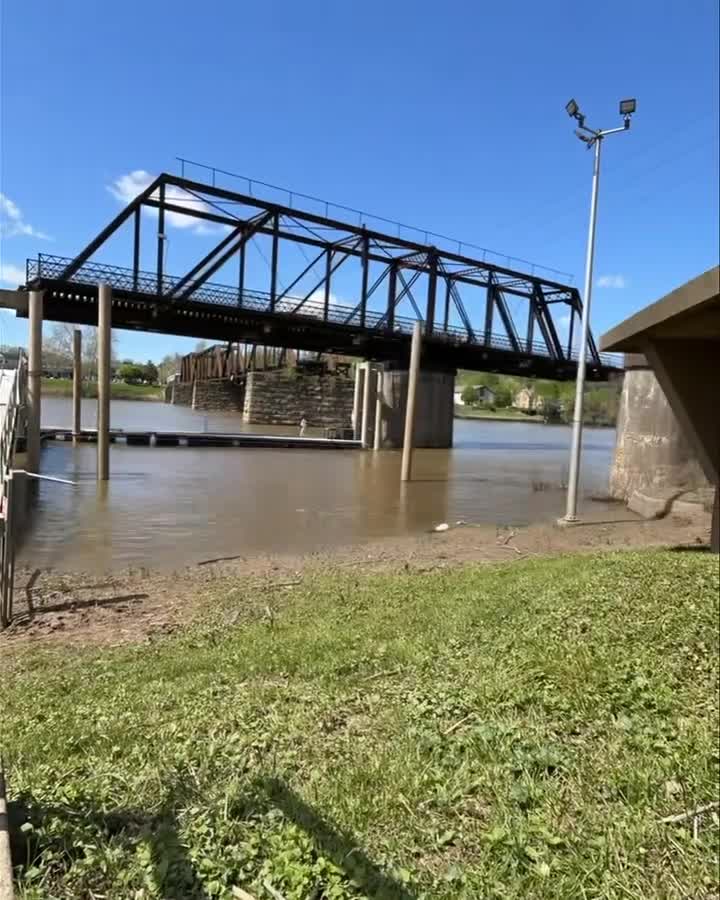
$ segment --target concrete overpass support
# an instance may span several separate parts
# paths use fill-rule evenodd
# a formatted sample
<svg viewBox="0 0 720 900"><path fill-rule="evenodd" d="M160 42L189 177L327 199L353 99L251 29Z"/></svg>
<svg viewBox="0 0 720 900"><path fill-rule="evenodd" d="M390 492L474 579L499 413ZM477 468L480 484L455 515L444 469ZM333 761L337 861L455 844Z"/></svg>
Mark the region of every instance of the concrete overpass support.
<svg viewBox="0 0 720 900"><path fill-rule="evenodd" d="M452 447L454 407L454 371L429 369L423 366L419 374L416 398L414 435L414 448L447 448ZM409 376L408 370L388 369L383 372L381 410L382 420L379 426L379 444L382 449L402 448L403 443Z"/></svg>
<svg viewBox="0 0 720 900"><path fill-rule="evenodd" d="M626 358L627 370L624 378L618 417L615 453L610 479L610 493L614 498L629 501L636 491L646 495L671 491L686 491L710 487L707 478L656 376L642 356L629 353Z"/></svg>
<svg viewBox="0 0 720 900"><path fill-rule="evenodd" d="M715 488L712 522L711 547L714 552L720 552L720 433L717 404L720 393L720 369L717 358L718 342L713 339L658 338L646 342L645 353L670 404L708 480Z"/></svg>

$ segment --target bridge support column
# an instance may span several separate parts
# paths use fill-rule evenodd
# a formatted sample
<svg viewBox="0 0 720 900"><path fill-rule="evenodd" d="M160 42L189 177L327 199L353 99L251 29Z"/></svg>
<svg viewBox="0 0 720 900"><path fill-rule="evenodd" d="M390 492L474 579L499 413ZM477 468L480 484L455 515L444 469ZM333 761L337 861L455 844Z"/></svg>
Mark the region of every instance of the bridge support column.
<svg viewBox="0 0 720 900"><path fill-rule="evenodd" d="M450 448L453 442L454 390L455 371L423 368L419 371L416 401L414 439L414 448ZM383 376L382 397L382 420L380 424L380 445L382 449L402 448L409 377L408 370L386 369Z"/></svg>
<svg viewBox="0 0 720 900"><path fill-rule="evenodd" d="M82 332L78 329L73 330L73 436L76 440L81 434L81 407L82 385Z"/></svg>
<svg viewBox="0 0 720 900"><path fill-rule="evenodd" d="M666 493L708 489L709 483L653 371L649 367L644 357L634 354L626 354L626 364L617 422L615 454L610 477L610 494L619 500L630 501L635 493L650 496Z"/></svg>
<svg viewBox="0 0 720 900"><path fill-rule="evenodd" d="M111 308L112 298L110 285L100 284L98 288L98 334L97 338L98 400L97 429L97 481L109 481L109 460L110 442L109 438L110 422L110 381L111 359Z"/></svg>
<svg viewBox="0 0 720 900"><path fill-rule="evenodd" d="M365 371L363 362L355 365L355 375L353 405L352 419L353 433L354 440L360 440L362 408L361 407L364 387Z"/></svg>
<svg viewBox="0 0 720 900"><path fill-rule="evenodd" d="M42 358L43 291L31 291L29 295L28 377L27 398L27 412L26 467L28 471L35 473L39 472L41 437L41 394Z"/></svg>

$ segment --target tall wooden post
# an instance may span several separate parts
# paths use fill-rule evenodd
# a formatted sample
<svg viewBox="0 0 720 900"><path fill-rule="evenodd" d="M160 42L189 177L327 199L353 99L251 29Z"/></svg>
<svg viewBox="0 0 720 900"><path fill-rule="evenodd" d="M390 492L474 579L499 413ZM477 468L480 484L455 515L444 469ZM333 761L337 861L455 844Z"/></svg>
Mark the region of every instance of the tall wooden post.
<svg viewBox="0 0 720 900"><path fill-rule="evenodd" d="M111 343L111 287L101 283L98 287L98 325L97 348L98 407L97 424L97 481L109 481L109 463L110 397Z"/></svg>
<svg viewBox="0 0 720 900"><path fill-rule="evenodd" d="M39 472L40 458L41 394L42 358L43 291L31 291L29 297L28 377L27 396L27 411L26 466L28 471L35 473Z"/></svg>
<svg viewBox="0 0 720 900"><path fill-rule="evenodd" d="M401 470L401 481L405 482L411 480L412 457L415 417L416 396L421 350L421 322L415 322L412 339L407 398Z"/></svg>
<svg viewBox="0 0 720 900"><path fill-rule="evenodd" d="M376 374L376 396L373 449L377 450L381 449L382 435L383 388L384 386L384 368L382 365L378 367Z"/></svg>
<svg viewBox="0 0 720 900"><path fill-rule="evenodd" d="M362 403L361 430L361 442L363 448L367 448L369 443L368 438L368 432L371 392L373 370L369 361L364 364L365 378L363 386Z"/></svg>
<svg viewBox="0 0 720 900"><path fill-rule="evenodd" d="M74 439L78 439L81 434L81 408L82 386L82 334L79 329L75 329L73 333L73 435Z"/></svg>
<svg viewBox="0 0 720 900"><path fill-rule="evenodd" d="M354 440L360 439L361 413L361 407L363 387L365 375L364 367L362 363L357 363L355 367L355 374L352 421Z"/></svg>

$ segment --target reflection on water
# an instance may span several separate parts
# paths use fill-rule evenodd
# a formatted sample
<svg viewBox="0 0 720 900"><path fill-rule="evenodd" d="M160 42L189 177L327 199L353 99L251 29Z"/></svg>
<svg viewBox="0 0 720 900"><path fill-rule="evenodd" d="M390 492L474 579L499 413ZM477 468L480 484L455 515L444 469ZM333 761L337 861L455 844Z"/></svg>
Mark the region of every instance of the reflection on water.
<svg viewBox="0 0 720 900"><path fill-rule="evenodd" d="M492 421L456 420L454 449L417 451L414 458L414 481L399 490L400 453L269 449L112 447L110 484L98 486L95 481L95 446L48 442L43 452L42 471L79 481L76 487L41 482L22 560L31 564L66 569L104 570L138 564L173 570L204 559L223 556L307 552L363 540L423 531L438 523L459 521L522 524L562 515L570 433L566 427ZM212 414L156 403L112 402L112 427L227 431L242 431L238 414ZM583 493L605 493L614 440L612 429L588 430L583 455ZM43 401L43 423L64 426L70 421L70 402L54 398ZM84 424L91 427L94 401L88 401Z"/></svg>

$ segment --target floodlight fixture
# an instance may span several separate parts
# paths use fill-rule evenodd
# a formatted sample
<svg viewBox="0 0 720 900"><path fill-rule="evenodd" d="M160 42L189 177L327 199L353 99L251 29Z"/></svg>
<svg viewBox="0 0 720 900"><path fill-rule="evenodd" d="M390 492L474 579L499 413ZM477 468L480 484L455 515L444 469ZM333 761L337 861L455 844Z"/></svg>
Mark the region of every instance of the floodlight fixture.
<svg viewBox="0 0 720 900"><path fill-rule="evenodd" d="M572 117L577 118L579 113L579 107L577 103L574 99L570 99L565 108L569 116Z"/></svg>
<svg viewBox="0 0 720 900"><path fill-rule="evenodd" d="M627 117L633 114L636 110L636 101L635 97L630 99L625 99L620 101L619 108L620 114Z"/></svg>

